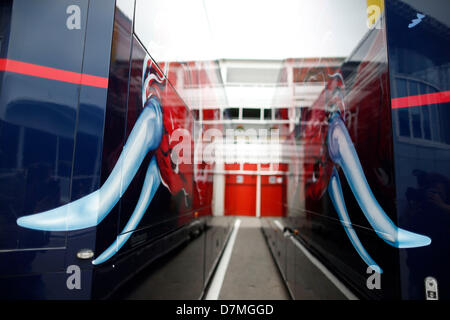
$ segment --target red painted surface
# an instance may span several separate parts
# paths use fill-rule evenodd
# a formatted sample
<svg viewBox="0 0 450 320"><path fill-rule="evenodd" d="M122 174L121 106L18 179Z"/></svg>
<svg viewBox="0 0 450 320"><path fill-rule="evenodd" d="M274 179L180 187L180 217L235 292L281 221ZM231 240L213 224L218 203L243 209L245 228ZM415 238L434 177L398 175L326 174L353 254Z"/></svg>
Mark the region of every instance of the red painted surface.
<svg viewBox="0 0 450 320"><path fill-rule="evenodd" d="M225 215L233 215L256 216L257 180L257 176L256 172L258 168L257 164L244 163L241 168L251 174L243 175L227 174L225 179ZM267 217L279 217L285 215L286 189L286 177L283 175L261 175L261 192L260 215ZM288 171L288 164L261 164L260 168L261 172L274 171ZM240 164L226 164L224 168L228 171L241 169ZM242 180L238 181L238 175Z"/></svg>
<svg viewBox="0 0 450 320"><path fill-rule="evenodd" d="M225 164L225 170L240 170L240 164L238 163L232 163L228 164Z"/></svg>
<svg viewBox="0 0 450 320"><path fill-rule="evenodd" d="M4 71L22 74L59 81L103 88L108 88L108 78L73 72L49 67L8 59L0 59L0 71Z"/></svg>
<svg viewBox="0 0 450 320"><path fill-rule="evenodd" d="M225 215L256 216L256 180L257 180L255 175L240 175L243 179L242 183L237 183L238 175L226 175L225 200Z"/></svg>
<svg viewBox="0 0 450 320"><path fill-rule="evenodd" d="M260 211L261 217L280 217L285 215L284 205L285 201L286 193L286 177L280 175L275 176L261 176L261 207Z"/></svg>
<svg viewBox="0 0 450 320"><path fill-rule="evenodd" d="M444 92L439 92L414 96L410 96L392 99L392 107L393 109L419 106L435 104L446 103L450 102L450 91L442 91Z"/></svg>
<svg viewBox="0 0 450 320"><path fill-rule="evenodd" d="M257 171L257 164L245 163L243 165L243 170L248 171Z"/></svg>

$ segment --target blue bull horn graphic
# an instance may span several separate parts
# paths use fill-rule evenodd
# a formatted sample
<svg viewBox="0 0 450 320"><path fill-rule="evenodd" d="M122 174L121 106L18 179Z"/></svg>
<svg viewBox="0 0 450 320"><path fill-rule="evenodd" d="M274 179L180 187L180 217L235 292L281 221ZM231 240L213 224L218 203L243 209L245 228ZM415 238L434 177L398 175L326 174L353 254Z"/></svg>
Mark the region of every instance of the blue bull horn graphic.
<svg viewBox="0 0 450 320"><path fill-rule="evenodd" d="M352 244L362 259L367 265L372 267L373 270L379 273L383 272L382 270L369 255L360 241L355 231L352 226L350 218L347 211L338 174L336 169L334 166L332 173L329 184L328 189L329 194L333 204L339 216L340 221L344 228L344 229Z"/></svg>
<svg viewBox="0 0 450 320"><path fill-rule="evenodd" d="M17 224L25 228L48 231L72 231L92 227L98 225L114 207L127 189L147 154L158 147L162 138L163 127L160 101L153 97L147 103L131 132L120 156L110 175L100 189L75 201L48 211L19 218ZM115 254L129 238L145 213L161 182L159 170L154 155L147 170L143 187L136 207L126 226L113 244L95 260L93 264L99 264L107 260Z"/></svg>
<svg viewBox="0 0 450 320"><path fill-rule="evenodd" d="M334 113L330 118L327 138L328 144L328 150L331 160L342 168L347 181L362 211L370 224L378 236L391 246L398 248L410 248L426 246L430 244L431 240L429 237L405 230L396 226L383 210L375 198L368 184L354 146L349 135L346 127L338 113ZM338 173L335 166L330 179L328 191L333 204L339 216L341 222L353 246L365 263L370 266L377 272L382 273L382 269L376 264L364 248L352 227L351 222L345 204Z"/></svg>
<svg viewBox="0 0 450 320"><path fill-rule="evenodd" d="M131 217L122 231L113 244L91 263L95 264L100 264L104 262L114 255L126 242L129 239L147 210L161 182L161 180L155 156L153 156L147 171L142 190L137 204L133 212Z"/></svg>
<svg viewBox="0 0 450 320"><path fill-rule="evenodd" d="M152 66L152 60L146 55L143 66L143 77L142 100L144 107L135 124L120 155L118 160L111 173L103 185L96 191L75 201L48 211L19 218L17 224L25 228L48 231L72 231L97 226L111 211L126 191L148 153L158 148L162 139L163 131L163 119L159 95L159 87L164 86L165 80ZM136 206L127 224L111 245L91 263L100 264L106 261L116 254L131 236L147 210L157 190L161 184L161 177L155 156L153 156L148 167L142 189Z"/></svg>

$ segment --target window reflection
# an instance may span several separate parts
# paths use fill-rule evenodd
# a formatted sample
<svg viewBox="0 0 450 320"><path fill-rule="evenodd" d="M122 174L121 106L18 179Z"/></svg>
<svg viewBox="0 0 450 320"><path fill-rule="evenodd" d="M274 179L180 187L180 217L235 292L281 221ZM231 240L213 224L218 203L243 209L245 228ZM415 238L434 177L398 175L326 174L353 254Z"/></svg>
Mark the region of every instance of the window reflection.
<svg viewBox="0 0 450 320"><path fill-rule="evenodd" d="M212 39L206 14L202 0L192 0L188 1L180 0L136 0L135 25L135 32L143 45L150 53L155 61L159 63L171 61L193 61L210 60L214 59L212 53Z"/></svg>
<svg viewBox="0 0 450 320"><path fill-rule="evenodd" d="M132 21L134 16L134 9L135 1L133 0L116 0L116 6L128 19Z"/></svg>
<svg viewBox="0 0 450 320"><path fill-rule="evenodd" d="M395 112L398 130L398 135L403 138L407 138L411 143L415 142L426 141L443 144L450 144L450 140L445 129L448 111L448 107L443 103L436 108L427 106L421 106L401 109ZM422 95L439 92L439 88L420 79L416 79L409 77L396 76L395 81L396 96L402 97Z"/></svg>

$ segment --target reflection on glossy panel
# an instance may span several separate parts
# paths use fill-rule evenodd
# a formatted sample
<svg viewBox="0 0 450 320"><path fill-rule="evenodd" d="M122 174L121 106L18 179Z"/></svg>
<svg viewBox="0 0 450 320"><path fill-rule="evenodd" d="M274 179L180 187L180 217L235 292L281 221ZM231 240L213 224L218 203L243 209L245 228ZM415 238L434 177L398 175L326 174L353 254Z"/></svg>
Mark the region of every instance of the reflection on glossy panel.
<svg viewBox="0 0 450 320"><path fill-rule="evenodd" d="M168 293L153 291L159 298L197 298L201 296L230 230L227 218L222 228L207 217L212 215L213 174L214 164L196 158L203 150L201 140L207 127L194 121L194 111L201 115L197 119L215 120L220 116L218 111L198 113L201 106L214 105L223 95L217 61L170 62L153 60L133 28L134 2L118 1L115 8L109 3L90 4L88 20L87 2L79 5L81 32L68 33L51 25L65 22L65 16L53 15L51 19L43 19L31 33L25 34L29 25L23 23L30 11L23 10L24 1L2 2L1 51L1 132L2 168L1 223L7 228L0 238L1 262L2 283L13 290L7 290L14 297L49 298L103 298L109 296L135 273L150 263L162 260L170 252L188 243L190 253L169 261L173 276L160 278ZM70 263L81 266L84 289L79 293L57 283ZM35 34L35 40L43 40L42 32L49 28L56 34L45 39L49 45L35 45L36 52L20 50L20 41L10 42L6 52L4 40ZM31 283L30 296L16 290L25 279L15 275L32 273L37 275ZM85 82L70 80L73 72L89 79L101 79L108 87L96 88ZM180 154L186 162L178 163L174 160L177 145L183 141L192 149L189 154ZM81 248L94 250L94 260L79 260L76 255ZM173 292L170 282L182 274L187 284ZM62 45L53 50L57 39L62 39L75 48L70 54L61 54L60 50L70 50L70 46ZM14 68L16 61L30 63L30 72ZM47 10L54 0L39 4L36 10ZM50 67L60 75L52 78L44 73ZM187 133L183 140L174 139L179 131ZM211 251L206 238L218 245ZM66 2L59 2L65 10ZM208 127L220 129L216 124Z"/></svg>
<svg viewBox="0 0 450 320"><path fill-rule="evenodd" d="M450 207L449 158L450 131L447 124L450 101L449 58L445 53L449 40L448 1L391 0L295 1L263 5L254 0L242 3L231 24L227 11L234 6L216 1L79 1L74 9L70 1L44 0L35 5L23 0L7 0L0 3L0 285L14 297L41 298L163 298L194 299L202 296L230 232L231 218L219 216L241 214L278 215L280 220L263 220L267 241L294 297L344 297L317 271L308 256L315 257L359 297L377 299L426 299L424 279L431 276L439 283L441 299L448 297L448 213ZM222 141L226 130L268 129L260 147L250 136ZM83 290L71 291L64 282L68 266L80 266ZM370 269L382 276L382 287L374 291L366 284ZM219 158L220 147L228 143L234 157ZM80 259L80 249L94 252L92 259ZM313 291L312 278L321 280L319 290ZM29 278L29 293L18 291ZM236 47L243 58L253 54L252 60L236 59ZM305 279L300 272L311 272L314 276ZM218 42L224 56L214 50ZM256 29L261 35L248 36ZM259 17L252 14L257 5ZM245 177L235 172L248 171ZM239 199L247 206L237 206Z"/></svg>
<svg viewBox="0 0 450 320"><path fill-rule="evenodd" d="M294 150L290 170L293 174L289 182L287 225L298 232L300 238L308 243L321 259L361 296L376 298L426 298L423 279L437 273L445 283L444 268L427 262L447 250L448 241L444 230L448 223L442 213L446 207L447 163L445 150L448 95L448 60L441 50L442 43L447 43L448 19L442 15L448 4L442 1L431 4L414 1L390 1L382 11L379 21L355 44L352 53L336 64L331 64L329 59L295 59L287 62L287 71L292 70L294 82L302 83L304 87L315 85L322 88L309 105L304 89L298 93L301 112L298 125L291 127L287 150ZM366 266L374 263L383 269L383 286L378 292L366 286ZM394 247L407 247L410 249L397 251L380 242L381 238ZM341 222L351 241L346 240L345 232L339 229Z"/></svg>
<svg viewBox="0 0 450 320"><path fill-rule="evenodd" d="M290 169L294 174L289 183L292 188L288 198L288 225L298 230L300 238L312 246L312 250L318 253L324 263L345 280L361 295L376 298L397 296L398 267L396 263L398 252L384 243L383 239L393 239L387 243L397 247L400 235L395 226L396 216L394 201L393 161L389 101L386 38L383 13L380 17L381 28L369 29L366 24L353 24L363 36L352 38L354 50L345 57L308 59L297 59L289 62L288 67L294 75L295 85L318 90L311 102L301 106L299 121L290 134L291 145L295 145L298 152L292 160ZM368 267L381 271L384 281L382 291L372 292L366 287L365 272ZM303 93L299 91L300 102Z"/></svg>
<svg viewBox="0 0 450 320"><path fill-rule="evenodd" d="M422 299L427 298L424 287L425 279L431 276L437 280L440 299L449 299L447 284L450 280L446 268L450 262L446 253L450 248L448 237L450 195L449 136L450 131L448 123L450 106L447 94L450 88L450 78L449 57L445 52L449 45L450 20L447 13L450 9L448 1L423 2L407 0L387 2L387 13L390 83L393 112L393 135L396 165L395 170L396 176L399 223L405 226L427 234L433 239L431 246L423 249L402 252L400 256L401 283L402 297L409 299ZM420 22L413 23L419 14L423 15Z"/></svg>

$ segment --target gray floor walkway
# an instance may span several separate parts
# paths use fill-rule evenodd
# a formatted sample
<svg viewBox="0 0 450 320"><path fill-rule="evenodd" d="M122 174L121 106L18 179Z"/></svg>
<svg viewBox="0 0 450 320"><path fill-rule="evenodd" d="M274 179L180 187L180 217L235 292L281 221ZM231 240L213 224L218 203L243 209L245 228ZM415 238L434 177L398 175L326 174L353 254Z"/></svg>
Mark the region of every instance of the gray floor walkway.
<svg viewBox="0 0 450 320"><path fill-rule="evenodd" d="M283 300L290 299L289 295L263 236L261 229L260 220L256 218L251 218L241 217L241 224L236 239L229 264L219 296L220 300L234 299L235 300Z"/></svg>

